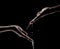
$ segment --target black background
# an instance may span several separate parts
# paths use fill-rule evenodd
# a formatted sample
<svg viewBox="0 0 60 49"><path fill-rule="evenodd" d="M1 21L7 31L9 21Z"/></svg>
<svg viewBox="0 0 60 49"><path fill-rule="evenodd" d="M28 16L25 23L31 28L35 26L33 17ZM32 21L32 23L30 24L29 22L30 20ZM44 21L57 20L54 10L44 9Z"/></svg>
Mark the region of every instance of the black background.
<svg viewBox="0 0 60 49"><path fill-rule="evenodd" d="M60 4L60 0L32 0L34 1L28 0L29 1L25 0L22 0L18 1L1 1L0 8L0 25L17 25L21 26L21 27L28 32L29 32L30 36L32 33L31 34L32 31L30 30L27 31L26 28L30 20L34 18L35 17L37 12L41 10L43 8L47 6L54 6ZM47 49L51 48L52 49L53 46L53 48L57 47L58 43L57 45L58 42L56 42L60 40L58 39L59 35L59 28L58 30L59 26L59 15L60 13L56 13L52 15L48 15L48 16L41 19L34 23L33 28L33 30L34 34L33 32L33 37L32 37L35 41L35 48L38 49ZM6 48L8 49L11 48L9 49L13 48L16 49L14 48L19 49L32 49L32 46L30 42L25 39L19 37L15 34L12 32L8 32L0 34L0 44L1 42L0 46L1 44L0 49Z"/></svg>

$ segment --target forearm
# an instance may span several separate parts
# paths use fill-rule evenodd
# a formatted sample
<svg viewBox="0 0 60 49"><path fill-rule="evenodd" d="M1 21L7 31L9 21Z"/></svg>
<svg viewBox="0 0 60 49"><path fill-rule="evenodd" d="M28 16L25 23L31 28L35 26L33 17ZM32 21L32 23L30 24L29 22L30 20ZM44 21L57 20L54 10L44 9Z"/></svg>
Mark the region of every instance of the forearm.
<svg viewBox="0 0 60 49"><path fill-rule="evenodd" d="M11 25L7 26L0 26L0 30L1 28L0 33L8 32L9 31L13 32L19 36L20 37L22 37L26 39L31 42L32 42L33 38L32 40L28 35L27 32L23 30L20 26L16 25ZM16 28L17 31L16 31L12 28Z"/></svg>

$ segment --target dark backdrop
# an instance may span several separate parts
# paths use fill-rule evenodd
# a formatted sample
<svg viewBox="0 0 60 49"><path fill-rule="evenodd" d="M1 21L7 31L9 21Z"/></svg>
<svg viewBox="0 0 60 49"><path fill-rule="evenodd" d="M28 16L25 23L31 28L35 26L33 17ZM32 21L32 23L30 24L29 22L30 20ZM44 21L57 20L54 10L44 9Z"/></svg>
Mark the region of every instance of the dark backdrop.
<svg viewBox="0 0 60 49"><path fill-rule="evenodd" d="M27 31L26 28L28 24L29 21L35 17L37 12L43 8L47 6L52 6L60 4L60 0L32 0L34 1L28 0L29 1L25 0L21 0L19 1L2 1L0 5L0 25L18 25L22 27L23 29ZM57 45L58 37L57 37L59 33L58 29L59 31L58 27L59 29L59 15L60 13L56 13L52 15L48 15L48 16L38 20L38 21L34 23L33 28L33 33L34 31L32 39L33 38L35 41L35 48L38 49L48 49L53 47L53 48L57 46L56 43ZM0 49L5 48L9 49L9 48L24 49L32 49L32 46L30 42L25 39L19 37L15 34L12 32L5 32L7 33L0 34L0 44L1 42L0 46L1 44ZM32 30L28 30L28 31L31 36L32 32L31 34Z"/></svg>

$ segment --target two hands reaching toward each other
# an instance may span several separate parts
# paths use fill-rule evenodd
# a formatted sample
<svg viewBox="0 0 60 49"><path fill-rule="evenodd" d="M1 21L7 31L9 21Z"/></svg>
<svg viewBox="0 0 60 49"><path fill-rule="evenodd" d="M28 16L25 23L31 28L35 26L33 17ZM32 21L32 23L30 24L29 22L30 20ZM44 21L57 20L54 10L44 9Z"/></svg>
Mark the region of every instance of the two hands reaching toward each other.
<svg viewBox="0 0 60 49"><path fill-rule="evenodd" d="M1 33L9 31L11 31L18 35L18 36L26 39L32 43L33 49L34 49L34 40L33 39L29 37L28 33L19 26L17 25L11 25L7 26L0 26L0 29L5 28L11 28L9 29L5 29L4 31L4 29L1 31L0 32ZM54 9L60 7L60 5L56 5L58 6L48 7L46 7L44 8L35 15L37 16L33 18L29 23L27 27L28 30L29 26L36 22L37 20L46 16L47 15L52 14L58 12L60 12L60 11L55 11L50 13L46 12L48 13L41 16L40 15L44 12L49 9L50 11L50 9ZM19 32L19 33L13 29L12 28L12 27L16 28Z"/></svg>

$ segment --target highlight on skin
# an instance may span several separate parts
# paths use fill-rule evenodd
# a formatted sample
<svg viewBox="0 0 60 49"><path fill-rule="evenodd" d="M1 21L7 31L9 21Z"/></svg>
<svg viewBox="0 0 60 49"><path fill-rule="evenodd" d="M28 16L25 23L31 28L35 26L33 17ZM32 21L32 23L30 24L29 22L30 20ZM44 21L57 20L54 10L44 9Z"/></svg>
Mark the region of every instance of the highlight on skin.
<svg viewBox="0 0 60 49"><path fill-rule="evenodd" d="M22 37L30 41L31 43L32 41L33 40L29 37L27 32L23 30L20 26L15 25L11 25L9 26L0 26L0 29L5 28L9 28L11 29L9 29L0 31L0 33L11 31L18 35L20 37ZM19 32L19 33L16 31L12 29L10 27L15 27Z"/></svg>
<svg viewBox="0 0 60 49"><path fill-rule="evenodd" d="M42 13L49 9L49 10L54 9L60 7L60 5L56 5L58 6L46 7L41 10L42 11L37 12L36 17L33 18L29 23L26 29L27 29L37 21L35 20L37 20L46 16L47 15L49 15L50 13L47 12L48 14L43 15L45 16L40 16ZM57 12L55 11L53 12L51 12L51 13L52 14ZM60 12L60 11L56 11L58 12Z"/></svg>
<svg viewBox="0 0 60 49"><path fill-rule="evenodd" d="M32 45L33 49L34 49L34 40L33 39L29 37L28 33L19 26L17 25L9 25L7 26L0 26L0 29L4 28L5 28L5 30L3 29L4 30L0 31L0 33L2 33L6 32L11 31L18 35L18 36L26 39L30 42L32 43ZM46 7L41 10L42 11L37 12L36 17L33 18L29 23L26 29L27 29L27 31L30 26L31 25L32 25L38 20L50 14L53 14L57 12L60 12L60 11L54 11L50 13L47 12L47 14L41 15L42 13L49 9L50 11L50 9L54 9L60 7L60 5L56 5L58 6L48 7ZM11 28L12 27L16 28L19 32L19 33L15 30ZM11 29L6 29L6 28L10 28Z"/></svg>
<svg viewBox="0 0 60 49"><path fill-rule="evenodd" d="M6 32L11 31L18 35L18 36L26 39L30 42L32 43L32 44L32 48L34 44L33 43L34 43L32 38L29 37L27 32L23 30L20 26L16 25L11 25L7 26L0 26L0 29L5 28L10 28L10 29L8 29L0 31L0 33L2 33ZM12 29L11 29L11 27L15 27L19 32L19 33L16 31Z"/></svg>

